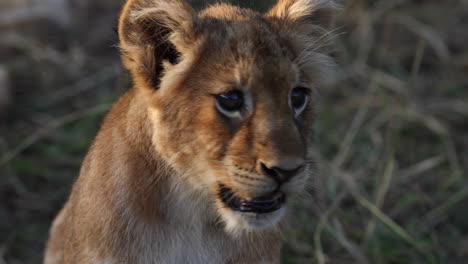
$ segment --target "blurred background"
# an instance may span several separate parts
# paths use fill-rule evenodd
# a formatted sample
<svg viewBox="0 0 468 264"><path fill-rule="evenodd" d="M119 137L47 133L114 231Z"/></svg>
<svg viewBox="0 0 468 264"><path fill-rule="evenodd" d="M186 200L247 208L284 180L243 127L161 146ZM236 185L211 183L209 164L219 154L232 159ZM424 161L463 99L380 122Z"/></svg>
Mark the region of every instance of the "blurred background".
<svg viewBox="0 0 468 264"><path fill-rule="evenodd" d="M408 264L423 263L468 264L468 81L468 0L347 0L337 21L335 55L338 65L336 80L320 90L319 112L316 124L316 154L319 170L315 176L310 198L297 202L294 209L291 227L285 232L284 263L329 263ZM113 101L130 87L131 81L121 65L117 47L116 22L123 0L0 0L0 263L19 264L40 263L50 223L67 198L71 185L78 174L80 164L107 110ZM257 1L237 0L232 3L266 11L276 1ZM192 1L198 9L211 1Z"/></svg>

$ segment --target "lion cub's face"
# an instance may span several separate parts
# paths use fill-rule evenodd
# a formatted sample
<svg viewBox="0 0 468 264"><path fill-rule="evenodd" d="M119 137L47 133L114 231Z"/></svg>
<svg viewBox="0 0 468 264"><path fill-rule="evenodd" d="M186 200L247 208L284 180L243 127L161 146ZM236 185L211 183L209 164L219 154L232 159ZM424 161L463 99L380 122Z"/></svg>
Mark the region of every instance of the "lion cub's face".
<svg viewBox="0 0 468 264"><path fill-rule="evenodd" d="M154 3L141 0L138 5L127 4L121 19L120 34L125 63L132 73L137 84L146 89L150 116L154 127L153 144L157 151L181 174L180 178L202 193L209 194L210 200L230 230L271 227L280 220L291 197L303 190L310 173L307 152L310 145L314 100L314 89L319 83L329 60L319 50L324 31L323 24L329 23L328 15L334 7L330 1L305 0L281 1L266 15L226 5L217 5L197 15L182 1Z"/></svg>

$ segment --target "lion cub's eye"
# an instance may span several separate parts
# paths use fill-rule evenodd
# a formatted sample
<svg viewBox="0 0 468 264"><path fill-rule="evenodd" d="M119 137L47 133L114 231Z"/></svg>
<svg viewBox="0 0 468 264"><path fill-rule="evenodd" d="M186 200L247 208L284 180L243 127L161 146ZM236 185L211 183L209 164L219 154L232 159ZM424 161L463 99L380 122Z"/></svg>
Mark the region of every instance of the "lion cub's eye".
<svg viewBox="0 0 468 264"><path fill-rule="evenodd" d="M295 116L298 116L305 108L306 107L309 93L309 89L301 87L297 87L292 90L290 96L290 104L292 109L294 110Z"/></svg>
<svg viewBox="0 0 468 264"><path fill-rule="evenodd" d="M233 112L235 112L241 110L244 105L244 97L241 91L236 90L225 93L216 96L216 105L218 109L219 110L223 113L229 115Z"/></svg>

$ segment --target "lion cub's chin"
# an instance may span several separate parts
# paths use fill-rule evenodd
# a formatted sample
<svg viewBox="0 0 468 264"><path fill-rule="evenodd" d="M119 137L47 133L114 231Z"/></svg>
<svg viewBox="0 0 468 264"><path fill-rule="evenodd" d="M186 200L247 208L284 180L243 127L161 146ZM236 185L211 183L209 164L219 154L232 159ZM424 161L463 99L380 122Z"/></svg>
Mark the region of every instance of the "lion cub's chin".
<svg viewBox="0 0 468 264"><path fill-rule="evenodd" d="M247 212L241 212L235 211L229 208L220 208L219 210L221 217L225 224L225 228L228 233L235 235L246 233L258 230L273 229L277 228L280 221L283 217L286 211L285 204L280 208L272 212L268 213L262 213L262 214Z"/></svg>

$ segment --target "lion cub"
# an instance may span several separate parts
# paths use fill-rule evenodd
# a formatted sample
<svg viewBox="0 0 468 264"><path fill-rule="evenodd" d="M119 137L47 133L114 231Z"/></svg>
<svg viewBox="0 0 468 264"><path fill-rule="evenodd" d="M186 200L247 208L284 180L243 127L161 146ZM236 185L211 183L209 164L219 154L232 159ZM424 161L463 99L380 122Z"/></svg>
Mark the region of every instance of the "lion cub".
<svg viewBox="0 0 468 264"><path fill-rule="evenodd" d="M324 49L336 5L332 0L281 0L266 14L219 3L198 14L183 0L127 0L119 19L119 36L123 62L133 77L134 85L110 110L82 165L79 177L74 185L69 199L53 223L45 257L45 264L121 263L134 264L165 263L279 263L281 245L280 227L291 197L303 190L308 177L307 149L310 145L314 100L314 88L322 82L332 64Z"/></svg>

